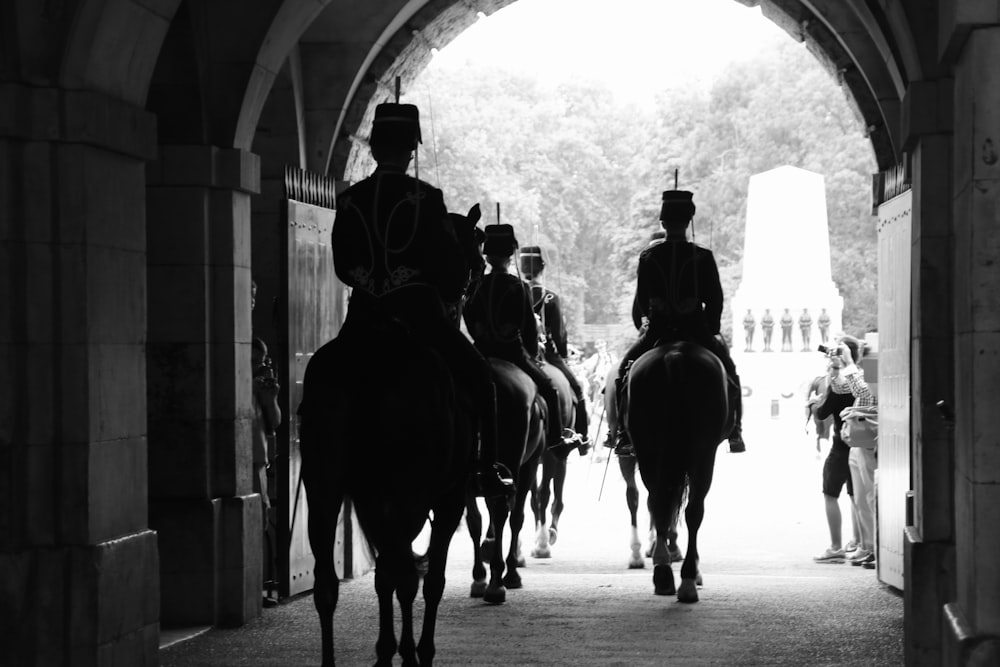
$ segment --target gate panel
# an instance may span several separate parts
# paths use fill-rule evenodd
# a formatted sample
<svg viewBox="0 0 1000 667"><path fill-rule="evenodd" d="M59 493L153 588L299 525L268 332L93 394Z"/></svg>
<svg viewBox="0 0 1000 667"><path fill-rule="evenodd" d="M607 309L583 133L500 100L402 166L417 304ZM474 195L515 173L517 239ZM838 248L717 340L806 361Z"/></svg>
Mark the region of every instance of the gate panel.
<svg viewBox="0 0 1000 667"><path fill-rule="evenodd" d="M307 534L308 508L301 479L301 459L296 411L301 401L302 383L306 366L313 353L322 345L337 335L346 311L345 290L335 275L329 237L335 217L332 181L293 169L286 176L286 232L283 236L282 258L285 264L280 272L287 282L281 293L287 295L284 308L279 308L279 334L284 344L285 373L281 381L287 389L285 429L278 438L277 504L278 549L280 593L283 597L310 590L313 585L313 558ZM344 547L351 544L350 535L343 535L344 526L338 526L336 561L338 572L344 572Z"/></svg>
<svg viewBox="0 0 1000 667"><path fill-rule="evenodd" d="M907 511L907 495L911 488L910 384L911 260L911 192L907 190L880 204L878 208L878 379L879 422L877 492L878 577L880 581L901 590L904 586L903 555L903 542Z"/></svg>

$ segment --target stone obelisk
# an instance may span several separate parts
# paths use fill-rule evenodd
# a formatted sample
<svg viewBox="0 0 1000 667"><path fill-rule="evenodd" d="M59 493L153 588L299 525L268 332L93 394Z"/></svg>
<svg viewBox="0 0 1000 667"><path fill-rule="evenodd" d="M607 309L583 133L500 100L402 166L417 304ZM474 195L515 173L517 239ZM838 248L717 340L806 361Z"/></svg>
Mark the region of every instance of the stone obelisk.
<svg viewBox="0 0 1000 667"><path fill-rule="evenodd" d="M784 166L752 176L749 181L742 278L731 303L733 322L733 350L745 351L744 320L749 310L756 322L756 330L750 352L765 352L762 322L768 310L775 321L769 350L774 353L811 351L824 342L820 326L822 317L828 337L842 330L843 299L832 279L824 177L819 174L791 166ZM787 313L792 320L790 345L782 330L781 317ZM807 318L812 322L804 335L801 326Z"/></svg>

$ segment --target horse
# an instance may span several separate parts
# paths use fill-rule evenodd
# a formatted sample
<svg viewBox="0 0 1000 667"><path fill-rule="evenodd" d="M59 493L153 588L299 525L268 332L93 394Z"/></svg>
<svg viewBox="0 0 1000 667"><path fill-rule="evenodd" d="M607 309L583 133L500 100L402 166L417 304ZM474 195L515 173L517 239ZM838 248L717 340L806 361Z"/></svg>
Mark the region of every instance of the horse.
<svg viewBox="0 0 1000 667"><path fill-rule="evenodd" d="M475 496L469 492L465 500L467 525L473 545L473 579L470 595L491 604L502 604L506 599L506 590L522 588L522 582L519 573L519 537L525 518L525 501L532 481L536 477L538 464L545 442L546 405L531 377L511 362L491 357L497 400L498 460L511 471L515 486L515 498L489 498L485 500L490 519L487 541L482 543L482 519ZM510 546L505 560L502 548L503 529L509 518ZM483 563L484 552L489 555L490 577L488 584Z"/></svg>
<svg viewBox="0 0 1000 667"><path fill-rule="evenodd" d="M704 502L711 485L717 448L732 428L735 408L729 402L726 371L718 357L699 344L687 340L660 344L640 356L632 366L628 376L625 425L633 444L641 477L647 489L657 534L653 555L654 573L654 593L658 595L677 595L678 601L690 603L698 601L699 560L697 538L704 515ZM687 548L681 570L681 586L675 586L667 543L669 533L679 514L686 487L689 495L685 515L688 533Z"/></svg>
<svg viewBox="0 0 1000 667"><path fill-rule="evenodd" d="M626 453L617 455L619 468L626 485L626 501L630 516L630 554L628 564L628 569L641 569L645 567L645 557L651 557L655 544L655 524L653 518L652 509L647 496L647 510L650 518L649 531L649 545L644 555L637 528L637 517L640 493L636 479L637 463L634 453ZM618 404L616 393L617 368L612 368L606 375L603 392L604 408L610 434L616 433L618 424ZM672 562L679 562L683 557L677 543L678 532L676 520L668 532L668 550Z"/></svg>
<svg viewBox="0 0 1000 667"><path fill-rule="evenodd" d="M546 447L541 456L541 480L533 479L531 487L531 503L536 527L535 544L530 555L536 558L551 558L551 549L558 537L558 523L564 508L563 492L567 469L567 457L570 450L564 449L560 454L556 454ZM556 389L563 424L571 424L577 409L586 409L577 405L577 400L567 379L560 369L551 364L543 363L542 368L552 381ZM551 498L552 503L551 524L547 525L547 509Z"/></svg>
<svg viewBox="0 0 1000 667"><path fill-rule="evenodd" d="M821 440L830 438L830 431L834 418L830 416L825 419L821 419L816 416L816 410L819 403L817 402L813 403L809 402L815 395L821 400L827 390L829 381L827 375L823 374L814 378L808 386L806 393L807 402L805 407L806 415L805 414L807 431L809 422L813 422L816 439L816 451L821 452Z"/></svg>
<svg viewBox="0 0 1000 667"><path fill-rule="evenodd" d="M333 562L337 520L345 497L350 497L365 536L375 553L375 587L379 604L379 632L376 644L377 665L390 665L397 648L404 665L431 665L435 654L434 636L437 616L445 585L445 571L449 546L462 517L478 432L469 388L460 386L443 356L388 318L354 342L340 336L325 344L309 359L304 378L299 432L302 456L302 478L309 508L308 536L315 559L313 596L320 623L323 667L335 665L333 619L339 596L339 579ZM423 584L425 607L419 645L414 640L413 605L421 582L411 545L433 514ZM398 643L395 635L394 594L400 605L401 629Z"/></svg>

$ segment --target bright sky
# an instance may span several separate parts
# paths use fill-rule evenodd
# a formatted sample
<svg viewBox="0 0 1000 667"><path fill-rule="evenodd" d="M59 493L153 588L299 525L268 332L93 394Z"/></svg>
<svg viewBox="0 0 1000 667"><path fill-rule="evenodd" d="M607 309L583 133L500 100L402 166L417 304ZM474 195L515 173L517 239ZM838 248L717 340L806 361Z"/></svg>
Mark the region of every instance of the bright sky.
<svg viewBox="0 0 1000 667"><path fill-rule="evenodd" d="M656 91L696 82L707 83L730 62L758 51L764 45L791 38L754 8L747 7L734 0L518 0L507 7L481 19L437 54L431 66L455 67L468 60L501 64L513 70L534 72L546 80L593 78L606 83L622 101L648 101Z"/></svg>

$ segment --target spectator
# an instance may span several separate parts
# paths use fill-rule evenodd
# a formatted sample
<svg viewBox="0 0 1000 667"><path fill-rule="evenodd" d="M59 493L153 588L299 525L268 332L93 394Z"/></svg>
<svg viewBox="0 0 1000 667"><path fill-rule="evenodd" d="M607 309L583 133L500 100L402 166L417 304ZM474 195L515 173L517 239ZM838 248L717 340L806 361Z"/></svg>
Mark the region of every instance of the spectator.
<svg viewBox="0 0 1000 667"><path fill-rule="evenodd" d="M852 507L855 490L849 467L850 449L841 436L843 422L842 411L854 405L854 397L846 380L839 374L844 361L838 353L828 359L828 386L824 395L810 397L810 404L816 404L815 415L819 420L833 416L833 428L831 446L823 466L822 488L830 539L830 546L813 560L819 563L845 563L847 553L855 551L858 546L858 538L845 549L842 540L842 516L839 502L840 494L846 484L848 495L852 497ZM862 537L857 514L852 511L852 518L855 522L855 537Z"/></svg>
<svg viewBox="0 0 1000 667"><path fill-rule="evenodd" d="M859 446L850 446L849 465L854 491L854 500L859 522L861 541L858 549L846 560L853 565L874 567L875 557L875 498L874 477L877 466L876 449ZM877 400L864 378L863 370L857 365L863 355L864 343L854 338L845 336L838 350L839 360L842 365L839 374L850 390L853 400L852 406L843 411L841 417L842 422L853 412L859 411L870 412L877 407Z"/></svg>
<svg viewBox="0 0 1000 667"><path fill-rule="evenodd" d="M253 415L251 433L252 442L253 490L260 495L262 504L263 543L264 606L274 606L278 602L271 596L276 585L276 543L270 515L271 508L268 484L268 471L275 455L274 437L283 417L277 398L280 388L267 347L263 340L255 336L252 340L251 358L252 370L252 399ZM257 285L252 281L251 290L251 310L255 305Z"/></svg>

